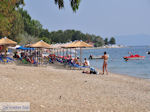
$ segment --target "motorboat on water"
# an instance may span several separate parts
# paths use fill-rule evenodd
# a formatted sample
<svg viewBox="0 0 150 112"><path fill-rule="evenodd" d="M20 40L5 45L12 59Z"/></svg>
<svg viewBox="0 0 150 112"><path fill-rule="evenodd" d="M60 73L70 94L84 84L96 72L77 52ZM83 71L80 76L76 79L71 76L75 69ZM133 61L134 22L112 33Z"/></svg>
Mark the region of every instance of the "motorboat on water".
<svg viewBox="0 0 150 112"><path fill-rule="evenodd" d="M145 56L141 56L137 54L133 55L127 56L122 57L126 60L134 60L141 59L145 59Z"/></svg>
<svg viewBox="0 0 150 112"><path fill-rule="evenodd" d="M89 58L90 59L102 59L102 56L101 55L99 56L90 55Z"/></svg>
<svg viewBox="0 0 150 112"><path fill-rule="evenodd" d="M95 56L97 55L93 56L95 55L91 55L90 54L89 59L102 59L103 55L99 55ZM107 56L109 57L108 53Z"/></svg>

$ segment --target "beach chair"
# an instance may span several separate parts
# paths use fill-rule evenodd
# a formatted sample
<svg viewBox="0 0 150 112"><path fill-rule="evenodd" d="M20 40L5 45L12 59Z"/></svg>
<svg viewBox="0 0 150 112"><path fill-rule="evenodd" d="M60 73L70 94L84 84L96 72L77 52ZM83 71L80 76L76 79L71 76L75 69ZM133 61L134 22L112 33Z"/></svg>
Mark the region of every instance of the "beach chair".
<svg viewBox="0 0 150 112"><path fill-rule="evenodd" d="M0 57L0 62L3 63L4 63L4 61L2 57Z"/></svg>
<svg viewBox="0 0 150 112"><path fill-rule="evenodd" d="M38 65L38 61L37 63L34 57L33 59L32 57L31 64Z"/></svg>
<svg viewBox="0 0 150 112"><path fill-rule="evenodd" d="M29 64L29 62L24 59L22 59L22 64Z"/></svg>
<svg viewBox="0 0 150 112"><path fill-rule="evenodd" d="M6 57L7 63L12 62L14 62L14 59L9 57Z"/></svg>
<svg viewBox="0 0 150 112"><path fill-rule="evenodd" d="M70 64L69 62L70 69L73 68L77 68L81 69L90 68L90 66L82 66L71 62Z"/></svg>
<svg viewBox="0 0 150 112"><path fill-rule="evenodd" d="M49 63L54 63L52 59L50 57L49 59Z"/></svg>
<svg viewBox="0 0 150 112"><path fill-rule="evenodd" d="M9 57L0 57L0 62L5 63L9 63L14 61L15 60Z"/></svg>
<svg viewBox="0 0 150 112"><path fill-rule="evenodd" d="M62 64L63 62L63 61L57 58L56 57L56 61Z"/></svg>

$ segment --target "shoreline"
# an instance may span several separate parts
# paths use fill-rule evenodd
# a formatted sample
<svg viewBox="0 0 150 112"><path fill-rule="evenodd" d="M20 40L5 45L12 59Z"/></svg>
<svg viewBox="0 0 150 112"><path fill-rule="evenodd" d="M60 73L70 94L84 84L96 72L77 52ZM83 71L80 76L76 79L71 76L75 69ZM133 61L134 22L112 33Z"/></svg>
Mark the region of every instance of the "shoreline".
<svg viewBox="0 0 150 112"><path fill-rule="evenodd" d="M126 74L122 74L110 72L112 74L118 75L125 76L133 78L141 79L150 81L150 78L139 77L133 76Z"/></svg>
<svg viewBox="0 0 150 112"><path fill-rule="evenodd" d="M12 64L10 65L6 64L4 65L0 64L0 90L1 88L0 95L0 102L30 102L31 112L39 112L48 111L56 112L60 111L65 112L100 112L98 111L107 112L134 112L139 111L146 112L150 111L150 106L149 108L150 103L149 98L150 100L150 84L147 80L139 78L118 74L110 73L110 75L83 74L81 70L70 70L60 65L55 65L35 67L31 66L23 66Z"/></svg>
<svg viewBox="0 0 150 112"><path fill-rule="evenodd" d="M85 49L103 49L116 48L125 48L129 46L119 46L117 45L116 47L111 46L107 46L106 47L104 46L100 47L96 47L86 48L82 48Z"/></svg>

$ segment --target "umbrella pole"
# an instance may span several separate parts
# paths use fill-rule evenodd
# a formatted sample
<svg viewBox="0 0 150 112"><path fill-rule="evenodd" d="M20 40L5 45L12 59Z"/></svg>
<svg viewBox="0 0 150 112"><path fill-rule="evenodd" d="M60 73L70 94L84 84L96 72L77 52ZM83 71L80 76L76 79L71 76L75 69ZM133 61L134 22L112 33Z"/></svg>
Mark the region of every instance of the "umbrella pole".
<svg viewBox="0 0 150 112"><path fill-rule="evenodd" d="M67 47L66 56L68 55L68 49Z"/></svg>
<svg viewBox="0 0 150 112"><path fill-rule="evenodd" d="M38 64L39 64L38 59L38 48L36 48L36 59Z"/></svg>
<svg viewBox="0 0 150 112"><path fill-rule="evenodd" d="M42 56L43 52L43 49L41 47L41 62L43 66L44 62L44 57Z"/></svg>
<svg viewBox="0 0 150 112"><path fill-rule="evenodd" d="M40 57L41 55L40 61L42 65L42 48L40 48Z"/></svg>
<svg viewBox="0 0 150 112"><path fill-rule="evenodd" d="M82 56L81 47L80 50L80 62L82 65Z"/></svg>
<svg viewBox="0 0 150 112"><path fill-rule="evenodd" d="M35 50L34 52L35 52L35 60L37 64L39 63L37 62L37 53L36 53L36 48L34 49ZM33 53L34 54L34 53ZM34 56L34 55L33 56Z"/></svg>
<svg viewBox="0 0 150 112"><path fill-rule="evenodd" d="M58 55L58 48L57 50L57 57Z"/></svg>
<svg viewBox="0 0 150 112"><path fill-rule="evenodd" d="M58 57L60 54L60 49L58 49Z"/></svg>
<svg viewBox="0 0 150 112"><path fill-rule="evenodd" d="M70 50L70 58L72 57L71 54L72 55L71 51L71 47Z"/></svg>
<svg viewBox="0 0 150 112"><path fill-rule="evenodd" d="M55 49L53 47L53 52L55 56Z"/></svg>
<svg viewBox="0 0 150 112"><path fill-rule="evenodd" d="M60 50L60 56L62 56L61 53L61 47Z"/></svg>
<svg viewBox="0 0 150 112"><path fill-rule="evenodd" d="M8 56L7 55L7 47L5 45L4 52L5 52L4 57Z"/></svg>
<svg viewBox="0 0 150 112"><path fill-rule="evenodd" d="M62 55L62 48L60 48L61 50L61 57Z"/></svg>
<svg viewBox="0 0 150 112"><path fill-rule="evenodd" d="M41 52L40 53L40 48L38 48L39 50L39 62L41 66L40 54Z"/></svg>
<svg viewBox="0 0 150 112"><path fill-rule="evenodd" d="M60 50L58 48L58 57L60 54Z"/></svg>
<svg viewBox="0 0 150 112"><path fill-rule="evenodd" d="M76 57L76 47L75 49L75 59Z"/></svg>
<svg viewBox="0 0 150 112"><path fill-rule="evenodd" d="M38 47L38 61L40 66L40 60L39 55L40 57L40 51Z"/></svg>
<svg viewBox="0 0 150 112"><path fill-rule="evenodd" d="M64 56L64 47L63 49L63 58Z"/></svg>

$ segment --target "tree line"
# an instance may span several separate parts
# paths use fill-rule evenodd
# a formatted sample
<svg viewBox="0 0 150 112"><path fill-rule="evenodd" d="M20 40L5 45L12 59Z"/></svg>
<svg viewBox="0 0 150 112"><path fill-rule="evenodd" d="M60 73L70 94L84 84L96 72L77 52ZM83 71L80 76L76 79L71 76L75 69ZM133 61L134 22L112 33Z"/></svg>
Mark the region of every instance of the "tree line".
<svg viewBox="0 0 150 112"><path fill-rule="evenodd" d="M22 0L1 0L0 3L0 26L0 37L4 37L6 36L16 41L20 44L28 44L32 42L33 43L39 40L43 40L50 44L55 43L63 43L76 40L82 40L84 41L93 43L95 47L111 44L116 44L115 39L113 36L109 41L108 38L103 39L101 36L97 36L93 34L89 34L87 33L85 34L80 31L75 31L77 30L70 29L63 31L61 30L49 32L48 29L44 29L40 22L37 20L32 19L28 12L22 8L20 8L21 4L22 6L24 5L24 1ZM55 0L56 4L59 4L58 1L59 0ZM79 4L76 6L76 10L78 8ZM72 0L72 1L76 2L73 0ZM78 4L79 2L79 0L78 0ZM61 8L63 7L58 7Z"/></svg>

